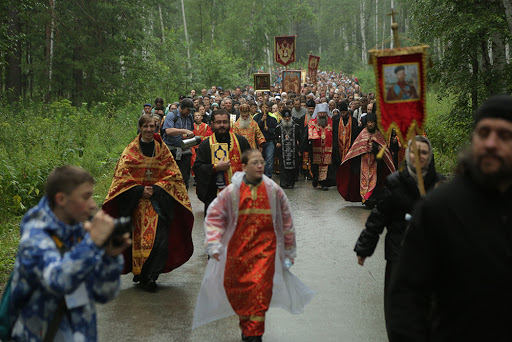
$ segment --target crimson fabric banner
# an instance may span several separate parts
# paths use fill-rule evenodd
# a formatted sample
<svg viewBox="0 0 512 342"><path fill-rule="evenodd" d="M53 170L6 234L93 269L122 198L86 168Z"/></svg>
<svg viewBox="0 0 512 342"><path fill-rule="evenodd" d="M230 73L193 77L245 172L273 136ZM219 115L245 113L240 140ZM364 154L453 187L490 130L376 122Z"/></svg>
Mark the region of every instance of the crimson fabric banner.
<svg viewBox="0 0 512 342"><path fill-rule="evenodd" d="M311 84L312 83L316 83L317 73L320 58L319 56L309 55L308 68L309 76Z"/></svg>
<svg viewBox="0 0 512 342"><path fill-rule="evenodd" d="M423 133L426 117L426 51L427 45L420 46L378 50L370 50L375 73L377 96L377 109L378 125L381 132L389 139L392 129L396 130L397 135L404 146L415 135Z"/></svg>
<svg viewBox="0 0 512 342"><path fill-rule="evenodd" d="M295 61L295 55L296 47L295 40L296 36L282 36L280 37L274 37L275 53L275 60L276 62L285 66Z"/></svg>

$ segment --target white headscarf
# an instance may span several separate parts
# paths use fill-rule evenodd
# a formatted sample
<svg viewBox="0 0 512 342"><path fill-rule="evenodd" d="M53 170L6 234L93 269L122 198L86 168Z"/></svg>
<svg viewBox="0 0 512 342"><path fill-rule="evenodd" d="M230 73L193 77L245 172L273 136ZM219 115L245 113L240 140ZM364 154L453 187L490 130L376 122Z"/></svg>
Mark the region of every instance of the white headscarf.
<svg viewBox="0 0 512 342"><path fill-rule="evenodd" d="M315 119L317 116L319 112L323 112L327 113L330 117L332 116L329 112L329 108L327 103L318 103L315 108L315 110L313 114L312 119Z"/></svg>

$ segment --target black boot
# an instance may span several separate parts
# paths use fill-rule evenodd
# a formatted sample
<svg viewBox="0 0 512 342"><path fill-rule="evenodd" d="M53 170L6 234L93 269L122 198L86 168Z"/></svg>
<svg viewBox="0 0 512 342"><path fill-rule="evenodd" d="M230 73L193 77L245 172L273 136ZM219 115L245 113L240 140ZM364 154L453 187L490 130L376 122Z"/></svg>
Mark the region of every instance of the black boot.
<svg viewBox="0 0 512 342"><path fill-rule="evenodd" d="M249 336L247 340L247 342L262 342L262 336Z"/></svg>

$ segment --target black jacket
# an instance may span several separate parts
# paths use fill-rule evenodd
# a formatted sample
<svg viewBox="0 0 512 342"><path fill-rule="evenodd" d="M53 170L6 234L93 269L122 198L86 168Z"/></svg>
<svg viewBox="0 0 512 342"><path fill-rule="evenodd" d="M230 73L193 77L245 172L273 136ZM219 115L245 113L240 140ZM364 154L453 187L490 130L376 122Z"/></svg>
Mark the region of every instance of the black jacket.
<svg viewBox="0 0 512 342"><path fill-rule="evenodd" d="M275 131L278 124L277 120L273 117L269 115L267 115L266 123L267 127L267 130L265 130L265 122L262 120L263 114L261 113L255 115L253 119L258 123L258 125L264 136L266 141L269 142L275 140Z"/></svg>
<svg viewBox="0 0 512 342"><path fill-rule="evenodd" d="M367 257L373 254L379 240L379 236L383 231L384 227L388 228L385 241L385 259L392 262L398 261L402 242L406 229L407 223L405 218L406 214L412 214L415 204L420 198L419 190L414 179L405 168L403 172L397 171L389 175L386 179L385 185L379 201L372 211L366 222L366 227L361 233L354 250L358 256ZM425 188L427 192L433 189L437 183L445 179L442 175L438 174L431 163L430 169L424 180Z"/></svg>
<svg viewBox="0 0 512 342"><path fill-rule="evenodd" d="M411 225L406 234L401 252L401 258L391 285L391 332L393 341L512 341L512 335L510 310L512 303L512 188L503 194L489 186L481 185L468 175L456 176L452 182L441 186L426 197L416 208ZM438 321L430 339L427 320L432 296L436 297Z"/></svg>

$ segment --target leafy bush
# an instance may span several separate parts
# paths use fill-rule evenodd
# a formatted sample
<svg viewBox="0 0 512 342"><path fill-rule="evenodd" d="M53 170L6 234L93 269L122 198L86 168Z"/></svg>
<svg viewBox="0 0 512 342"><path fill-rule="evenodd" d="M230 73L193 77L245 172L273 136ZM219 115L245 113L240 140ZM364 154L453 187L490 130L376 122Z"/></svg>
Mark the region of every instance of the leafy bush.
<svg viewBox="0 0 512 342"><path fill-rule="evenodd" d="M80 166L89 171L97 181L95 200L99 205L103 201L110 185L115 164L124 148L136 135L136 123L140 113L140 108L129 104L119 111L111 103L99 103L88 109L86 104L79 107L72 106L70 101L64 100L47 105L33 103L17 104L18 108L4 106L0 108L0 127L2 131L0 139L0 284L4 283L3 275L8 274L12 266L19 237L18 228L21 217L27 209L37 204L44 193L46 177L54 167L67 164Z"/></svg>
<svg viewBox="0 0 512 342"><path fill-rule="evenodd" d="M470 139L470 135L472 119L470 115L463 117L453 115L451 111L455 101L454 97L439 98L436 93L427 93L427 114L426 133L433 146L437 171L448 176L452 174L456 164L458 155L466 146Z"/></svg>

